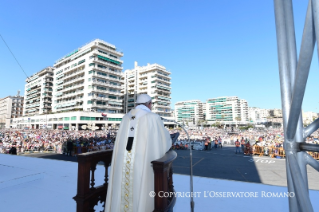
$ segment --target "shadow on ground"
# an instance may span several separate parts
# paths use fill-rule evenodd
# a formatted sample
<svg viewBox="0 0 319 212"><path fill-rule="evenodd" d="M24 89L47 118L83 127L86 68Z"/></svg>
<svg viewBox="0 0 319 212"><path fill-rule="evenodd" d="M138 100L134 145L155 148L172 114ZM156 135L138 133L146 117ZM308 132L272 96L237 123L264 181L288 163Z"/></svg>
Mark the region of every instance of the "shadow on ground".
<svg viewBox="0 0 319 212"><path fill-rule="evenodd" d="M224 147L222 148L213 149L205 151L198 151L194 150L192 151L193 157L193 176L199 176L213 178L241 181L249 182L262 183L256 166L253 160L252 156L246 156L241 153L239 154L235 154L235 147ZM173 167L174 173L190 175L190 150L177 150L178 158L173 162Z"/></svg>

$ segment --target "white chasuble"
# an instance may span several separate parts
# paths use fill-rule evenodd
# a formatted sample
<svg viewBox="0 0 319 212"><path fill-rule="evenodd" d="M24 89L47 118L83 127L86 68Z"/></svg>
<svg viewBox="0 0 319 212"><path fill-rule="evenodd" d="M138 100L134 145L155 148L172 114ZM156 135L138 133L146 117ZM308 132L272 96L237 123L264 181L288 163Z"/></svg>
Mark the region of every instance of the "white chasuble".
<svg viewBox="0 0 319 212"><path fill-rule="evenodd" d="M154 198L150 197L149 193L154 190L154 175L151 161L161 158L169 149L172 143L169 133L165 128L162 121L158 115L141 109L134 109L124 116L120 126L114 146L109 180L108 185L107 196L105 206L105 212L144 212L142 211L149 212L154 210Z"/></svg>

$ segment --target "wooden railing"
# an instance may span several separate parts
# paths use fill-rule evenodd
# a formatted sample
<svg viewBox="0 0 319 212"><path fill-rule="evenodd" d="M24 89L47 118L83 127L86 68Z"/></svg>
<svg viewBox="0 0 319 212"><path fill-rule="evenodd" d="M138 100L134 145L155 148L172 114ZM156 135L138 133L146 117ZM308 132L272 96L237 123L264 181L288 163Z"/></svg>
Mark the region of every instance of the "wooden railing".
<svg viewBox="0 0 319 212"><path fill-rule="evenodd" d="M161 158L157 160L153 161L152 161L154 173L154 187L155 197L154 208L155 208L153 212L170 212L172 211L176 201L176 196L174 195L166 195L164 196L169 196L167 197L163 197L164 195L158 196L159 192L161 192L171 194L175 192L173 184L173 180L172 176L173 172L172 167L172 162L176 159L177 155L178 154L174 151L172 150L168 152Z"/></svg>
<svg viewBox="0 0 319 212"><path fill-rule="evenodd" d="M103 150L105 151L100 151L84 153L78 155L78 174L77 191L77 195L73 198L76 202L76 212L94 212L94 206L100 202L105 204L107 188L108 184L108 167L111 163L113 150ZM94 174L97 165L100 161L104 162L105 169L105 173L104 184L100 186L95 187L95 179ZM91 183L90 180L90 174L91 176Z"/></svg>
<svg viewBox="0 0 319 212"><path fill-rule="evenodd" d="M113 150L106 150L102 151L99 151L83 153L78 155L78 171L77 194L73 199L76 201L76 212L95 212L94 208L99 202L104 203L103 207L105 207L105 203L108 183L108 167L111 163ZM161 158L152 162L153 166L154 174L154 191L158 194L159 191L168 192L174 192L174 189L172 175L173 174L172 167L172 162L176 159L177 155L175 151L169 151ZM157 194L154 198L154 212L172 212L176 201L175 195L172 195L172 197L166 197L160 198ZM94 174L97 165L99 161L104 161L105 171L105 175L104 184L95 188L95 181Z"/></svg>

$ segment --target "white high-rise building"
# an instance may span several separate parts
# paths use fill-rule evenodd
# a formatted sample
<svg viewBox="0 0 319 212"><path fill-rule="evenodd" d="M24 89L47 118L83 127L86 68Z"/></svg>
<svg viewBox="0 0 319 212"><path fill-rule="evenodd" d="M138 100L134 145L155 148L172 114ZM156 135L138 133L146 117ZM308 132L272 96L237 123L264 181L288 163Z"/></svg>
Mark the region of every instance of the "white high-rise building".
<svg viewBox="0 0 319 212"><path fill-rule="evenodd" d="M186 101L183 101L175 103L175 118L177 122L187 122L189 126L197 125L201 119L202 121L203 119L203 111L202 102L199 100L190 100Z"/></svg>
<svg viewBox="0 0 319 212"><path fill-rule="evenodd" d="M90 111L110 113L123 113L121 87L122 63L124 62L119 58L123 57L123 53L118 51L115 46L99 39L97 39L73 51L57 61L54 65L55 69L54 74L53 98L52 111L55 112L80 111Z"/></svg>
<svg viewBox="0 0 319 212"><path fill-rule="evenodd" d="M265 122L266 120L270 115L269 111L271 110L267 109L263 109L256 107L249 107L248 110L248 117L251 122Z"/></svg>
<svg viewBox="0 0 319 212"><path fill-rule="evenodd" d="M204 102L203 104L202 102L203 115L203 119L206 120L206 102Z"/></svg>
<svg viewBox="0 0 319 212"><path fill-rule="evenodd" d="M317 113L313 112L304 112L303 110L302 114L303 120L303 124L307 125L311 123L316 119L318 118L318 117Z"/></svg>
<svg viewBox="0 0 319 212"><path fill-rule="evenodd" d="M26 79L24 105L24 111L23 115L28 116L34 115L45 114L51 112L52 108L52 104L53 82L53 75L54 67L48 67L31 76Z"/></svg>
<svg viewBox="0 0 319 212"><path fill-rule="evenodd" d="M18 92L17 96L8 96L4 98L0 99L0 129L4 128L8 128L10 127L10 123L12 118L17 118L22 116L23 114L23 109L24 97L20 96L20 92Z"/></svg>
<svg viewBox="0 0 319 212"><path fill-rule="evenodd" d="M247 122L248 120L248 104L246 100L240 99L238 97L234 96L235 97L221 97L209 99L206 102L206 120L210 122L221 122L225 123L230 122Z"/></svg>
<svg viewBox="0 0 319 212"><path fill-rule="evenodd" d="M269 116L276 118L282 118L282 110L280 109L272 109L268 110L269 112Z"/></svg>
<svg viewBox="0 0 319 212"><path fill-rule="evenodd" d="M165 67L158 64L147 64L147 66L138 66L136 61L134 69L125 71L122 78L124 81L124 85L122 91L124 98L124 112L126 113L133 109L135 105L134 104L137 98L137 94L141 94L145 93L151 96L153 105L152 112L154 112L161 116L168 117L170 116L171 86L170 88L171 82L170 72L165 69Z"/></svg>
<svg viewBox="0 0 319 212"><path fill-rule="evenodd" d="M248 113L248 102L246 100L240 99L239 101L239 105L236 106L240 109L240 121L247 121L249 120Z"/></svg>

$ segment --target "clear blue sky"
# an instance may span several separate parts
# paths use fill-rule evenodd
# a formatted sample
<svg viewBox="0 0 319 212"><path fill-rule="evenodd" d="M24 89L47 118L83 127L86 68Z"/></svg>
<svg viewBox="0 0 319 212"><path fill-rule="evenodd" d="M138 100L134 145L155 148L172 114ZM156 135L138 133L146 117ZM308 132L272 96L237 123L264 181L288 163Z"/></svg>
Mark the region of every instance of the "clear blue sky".
<svg viewBox="0 0 319 212"><path fill-rule="evenodd" d="M157 63L163 65L172 72L172 109L177 101L196 99L204 101L209 98L224 96L237 96L248 101L249 106L265 108L281 108L274 11L272 0L204 0L153 0L79 1L62 1L58 0L44 1L32 0L26 1L2 0L0 8L0 32L24 69L29 76L47 66L53 65L56 60L97 37L117 46L124 54L124 69L131 69L137 60L140 66L149 63ZM0 39L0 71L1 75L0 92L0 98L16 94L17 90L23 91L26 77L6 47ZM319 112L319 105L317 80L319 79L316 49L312 65L303 106L304 111L310 111ZM307 6L307 1L294 0L294 7L297 48L299 49Z"/></svg>

